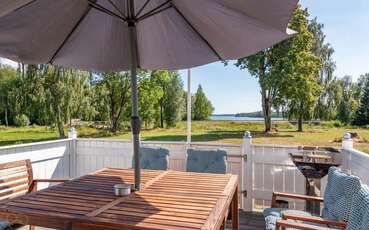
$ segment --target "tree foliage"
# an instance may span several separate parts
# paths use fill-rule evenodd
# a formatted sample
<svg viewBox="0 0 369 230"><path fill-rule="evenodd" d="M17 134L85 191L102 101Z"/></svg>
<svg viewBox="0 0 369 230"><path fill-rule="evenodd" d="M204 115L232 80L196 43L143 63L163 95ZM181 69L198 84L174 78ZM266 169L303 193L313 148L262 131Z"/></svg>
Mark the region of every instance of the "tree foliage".
<svg viewBox="0 0 369 230"><path fill-rule="evenodd" d="M28 126L30 123L29 118L24 114L19 115L15 116L14 121L15 126L22 127Z"/></svg>
<svg viewBox="0 0 369 230"><path fill-rule="evenodd" d="M174 127L181 120L183 111L185 110L184 105L185 105L183 97L183 83L179 76L176 72L172 74L167 86L164 92L164 119L168 127Z"/></svg>
<svg viewBox="0 0 369 230"><path fill-rule="evenodd" d="M352 124L360 126L369 125L369 74L366 74L362 80L362 92L360 102L360 104L354 116L354 118Z"/></svg>
<svg viewBox="0 0 369 230"><path fill-rule="evenodd" d="M294 117L298 119L298 131L302 131L302 123L304 119L310 119L316 102L320 94L320 87L317 80L319 69L321 64L319 59L313 52L313 34L309 31L308 26L309 22L307 9L303 9L299 7L295 10L289 25L290 28L298 32L299 33L283 43L288 44L288 50L286 54L285 62L283 64L287 78L284 78L283 89L283 93L288 103L290 117Z"/></svg>
<svg viewBox="0 0 369 230"><path fill-rule="evenodd" d="M298 118L299 122L299 130L302 129L302 119L306 119L311 117L311 113L319 93L319 86L317 83L317 77L320 65L320 61L313 51L313 35L309 28L308 12L299 5L295 10L289 25L290 28L298 32L298 34L289 39L249 57L238 59L235 65L241 69L247 69L252 76L257 77L261 88L262 104L266 132L270 131L272 126L271 122L272 108L287 107L290 117Z"/></svg>
<svg viewBox="0 0 369 230"><path fill-rule="evenodd" d="M38 99L44 100L44 104L40 105L46 105L43 110L44 114L44 120L49 124L53 124L58 128L60 138L65 136L64 125L70 123L73 118L85 119L91 116L93 110L83 98L88 94L89 84L88 79L88 75L80 71L49 65L41 65L40 68L43 86L43 96Z"/></svg>
<svg viewBox="0 0 369 230"><path fill-rule="evenodd" d="M199 85L197 91L195 95L193 108L194 114L194 120L208 120L214 109L210 101L205 95L201 85Z"/></svg>
<svg viewBox="0 0 369 230"><path fill-rule="evenodd" d="M94 73L49 65L26 65L19 63L17 68L0 64L0 124L15 125L23 117L27 117L30 124L47 125L57 128L61 138L65 136L65 127L75 125L71 120L94 121L109 125L101 127L107 127L115 134L121 129L130 129L131 105L130 77L128 72L118 72ZM139 108L143 128L172 127L182 120L185 109L185 100L182 79L177 71L154 70L154 71L140 70L138 74Z"/></svg>
<svg viewBox="0 0 369 230"><path fill-rule="evenodd" d="M262 103L263 114L264 114L265 131L268 132L271 130L271 120L272 106L278 90L278 84L274 84L278 81L278 76L271 74L270 70L272 69L272 65L273 63L269 61L271 54L271 49L267 49L249 57L238 59L235 64L235 65L241 69L247 69L252 76L258 78L259 84L261 89Z"/></svg>
<svg viewBox="0 0 369 230"><path fill-rule="evenodd" d="M326 37L323 31L325 25L318 23L317 18L314 18L308 26L309 31L313 34L312 52L319 58L321 64L317 79L320 86L322 90L317 102L314 113L314 118L322 119L327 120L334 119L335 115L336 115L334 111L337 109L337 105L335 102L334 94L331 93L334 92L336 86L335 81L333 74L336 67L335 61L333 59L334 50L330 43L326 43Z"/></svg>
<svg viewBox="0 0 369 230"><path fill-rule="evenodd" d="M0 66L0 114L3 114L4 121L3 121L6 126L10 125L9 124L9 117L11 112L13 112L12 108L11 103L10 93L9 93L14 86L15 84L15 80L17 72L12 67L4 65Z"/></svg>
<svg viewBox="0 0 369 230"><path fill-rule="evenodd" d="M124 113L124 110L127 109L130 98L130 78L128 72L115 73L117 72L108 72L99 74L98 80L96 83L96 91L98 91L98 94L103 101L98 103L99 104L106 107L105 113L107 112L111 126L111 130L114 135L119 128L120 121L121 117Z"/></svg>

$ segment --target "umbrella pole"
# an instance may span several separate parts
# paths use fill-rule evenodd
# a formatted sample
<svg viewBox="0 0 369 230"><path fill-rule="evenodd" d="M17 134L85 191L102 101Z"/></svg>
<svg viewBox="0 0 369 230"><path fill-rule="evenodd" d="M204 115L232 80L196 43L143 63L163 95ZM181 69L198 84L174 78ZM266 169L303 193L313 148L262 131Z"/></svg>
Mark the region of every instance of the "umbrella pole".
<svg viewBox="0 0 369 230"><path fill-rule="evenodd" d="M187 84L187 119L187 144L190 144L191 142L191 105L192 107L191 102L191 69L188 69Z"/></svg>
<svg viewBox="0 0 369 230"><path fill-rule="evenodd" d="M140 122L138 110L138 98L137 75L137 65L138 67L137 60L137 33L135 23L134 21L129 21L128 24L130 45L131 49L131 89L132 111L131 126L133 137L133 146L134 168L134 174L135 182L134 187L136 190L140 190L140 182L141 178L140 171L140 160L139 153L140 141L139 137L140 131ZM131 0L130 4L131 12L134 12L134 8L133 1Z"/></svg>

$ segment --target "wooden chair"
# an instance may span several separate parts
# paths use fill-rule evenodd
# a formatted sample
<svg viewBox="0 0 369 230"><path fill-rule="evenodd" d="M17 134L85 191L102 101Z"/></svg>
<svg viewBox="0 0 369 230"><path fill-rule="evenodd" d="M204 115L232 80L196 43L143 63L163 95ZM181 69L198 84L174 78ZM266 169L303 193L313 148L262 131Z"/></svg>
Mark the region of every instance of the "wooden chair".
<svg viewBox="0 0 369 230"><path fill-rule="evenodd" d="M288 228L309 230L324 229L329 229L328 226L342 229L347 227L354 204L354 197L360 190L362 186L359 178L355 176L347 174L335 167L331 167L328 174L328 180L324 195L324 201L322 197L275 192L274 191L272 198L272 207L264 210L264 214L267 230L282 229ZM305 211L281 208L276 208L276 202L278 197L282 197L290 199L317 201L324 203L323 208L322 217L313 216L311 213ZM312 223L310 225L306 223Z"/></svg>
<svg viewBox="0 0 369 230"><path fill-rule="evenodd" d="M365 230L369 229L369 188L366 184L361 184L360 190L354 193L351 210L346 210L348 217L347 222L336 221L328 220L318 217L311 217L307 218L304 216L287 214L283 215L282 220L277 220L275 229L284 229L289 228L307 230L318 230L334 228L356 230ZM331 228L318 226L310 225L305 223L311 223L320 224L324 226L328 226ZM303 221L304 223L300 223L288 221L289 220L294 220Z"/></svg>
<svg viewBox="0 0 369 230"><path fill-rule="evenodd" d="M318 230L333 229L326 227L306 224L307 222L324 225L339 228L345 228L347 225L347 223L343 221L328 220L321 217L303 215L291 213L285 213L282 215L282 219L276 221L276 230L289 228L307 230ZM274 192L272 198L272 207L276 207L276 203L277 197L282 197L291 199L316 201L322 202L324 201L322 197L318 197L305 195L301 195L286 193ZM302 221L306 223L293 222L287 220Z"/></svg>
<svg viewBox="0 0 369 230"><path fill-rule="evenodd" d="M68 181L64 179L33 179L33 172L31 162L30 160L23 160L6 163L0 163L0 202L6 200L29 193L37 191L37 183L46 183L50 182L59 183ZM0 222L0 230L10 226L11 224L7 222ZM31 225L29 229L34 229Z"/></svg>

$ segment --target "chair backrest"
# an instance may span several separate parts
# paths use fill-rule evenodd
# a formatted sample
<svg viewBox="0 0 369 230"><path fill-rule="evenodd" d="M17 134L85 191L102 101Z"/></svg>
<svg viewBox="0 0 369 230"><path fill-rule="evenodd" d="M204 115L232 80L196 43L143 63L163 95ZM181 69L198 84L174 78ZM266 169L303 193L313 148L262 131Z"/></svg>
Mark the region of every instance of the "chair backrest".
<svg viewBox="0 0 369 230"><path fill-rule="evenodd" d="M23 161L18 161L6 163L0 163L0 200L14 197L20 195L22 195L29 192L30 186L33 180L33 176L32 167L30 160L21 160Z"/></svg>
<svg viewBox="0 0 369 230"><path fill-rule="evenodd" d="M365 230L369 229L369 189L367 185L362 185L359 191L354 196L352 210L348 220L347 230Z"/></svg>
<svg viewBox="0 0 369 230"><path fill-rule="evenodd" d="M223 174L227 173L227 152L224 150L219 149L213 150L195 149L191 149L191 148L187 150L187 171L189 172L193 172L214 173Z"/></svg>
<svg viewBox="0 0 369 230"><path fill-rule="evenodd" d="M142 169L161 170L168 170L169 166L169 150L164 148L145 147L141 147L140 150L140 164Z"/></svg>
<svg viewBox="0 0 369 230"><path fill-rule="evenodd" d="M337 220L341 220L347 222L349 218L352 208L353 202L353 198L354 194L358 192L361 187L361 183L359 178L355 176L347 174L343 172L339 169L335 167L330 167L328 175L328 180L324 195L324 200L323 217L329 219Z"/></svg>

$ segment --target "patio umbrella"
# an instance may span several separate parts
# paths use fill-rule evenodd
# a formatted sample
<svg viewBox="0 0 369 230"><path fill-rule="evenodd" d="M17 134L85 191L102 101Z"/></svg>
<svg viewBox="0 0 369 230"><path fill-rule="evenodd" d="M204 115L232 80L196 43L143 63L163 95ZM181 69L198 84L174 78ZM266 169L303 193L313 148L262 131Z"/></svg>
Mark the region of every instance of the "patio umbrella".
<svg viewBox="0 0 369 230"><path fill-rule="evenodd" d="M137 68L148 69L183 69L221 60L241 58L250 55L285 39L291 35L286 26L298 1L297 0L142 0L1 0L0 4L0 56L19 62L30 64L48 63L68 67L99 71L115 71L130 70L132 93L132 123L135 177L135 188L140 189L139 142L139 121L137 103Z"/></svg>

